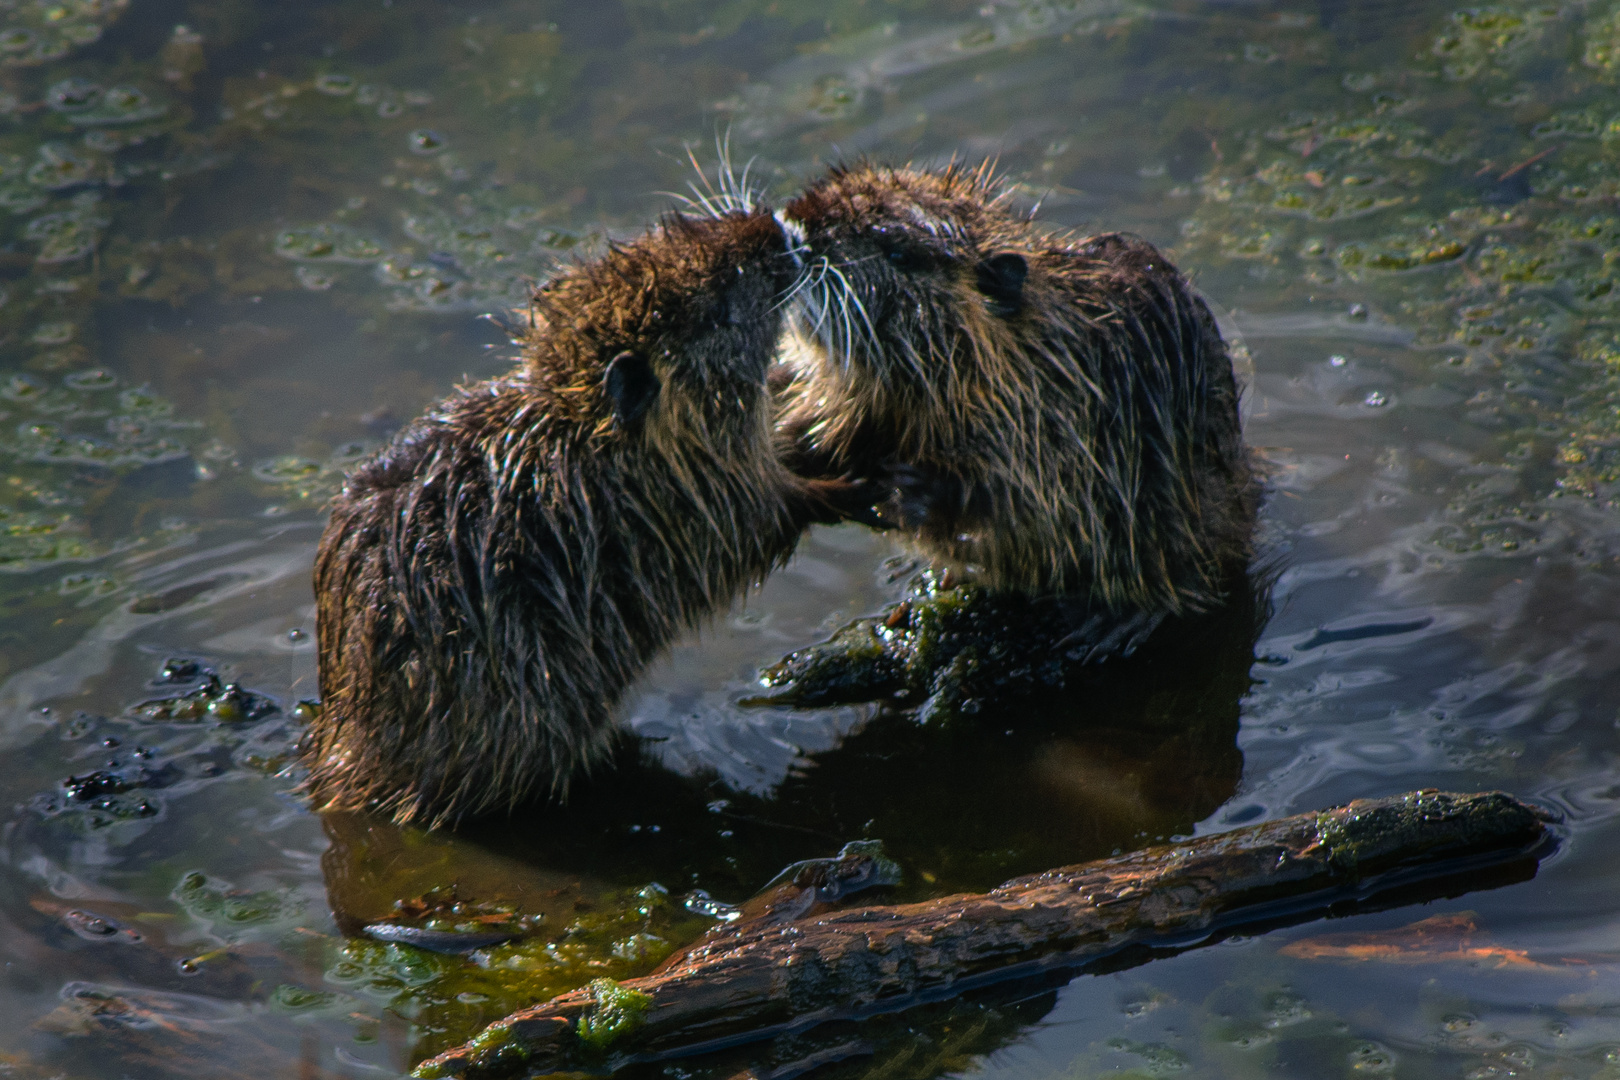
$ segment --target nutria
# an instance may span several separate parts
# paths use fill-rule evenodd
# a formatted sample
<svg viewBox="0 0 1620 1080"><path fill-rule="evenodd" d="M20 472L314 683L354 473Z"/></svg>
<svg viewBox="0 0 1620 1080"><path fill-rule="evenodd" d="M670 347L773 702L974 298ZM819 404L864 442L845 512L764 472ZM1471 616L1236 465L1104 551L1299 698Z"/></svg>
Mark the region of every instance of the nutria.
<svg viewBox="0 0 1620 1080"><path fill-rule="evenodd" d="M807 524L874 501L858 482L800 480L775 457L765 376L780 328L780 298L796 271L777 221L761 211L670 218L644 237L561 273L536 294L521 364L507 376L467 386L417 420L348 478L320 543L315 569L321 708L304 740L308 790L318 808L375 810L402 822L437 825L566 792L570 778L608 756L616 700L655 653L787 558Z"/></svg>
<svg viewBox="0 0 1620 1080"><path fill-rule="evenodd" d="M1208 609L1248 558L1257 490L1240 430L1237 387L1227 352L1207 306L1163 255L1144 240L1120 234L1080 237L1047 231L1007 208L1008 192L985 168L931 171L865 165L836 169L786 205L780 215L807 267L796 289L798 317L782 354L792 377L777 389L783 459L805 476L890 468L895 487L883 513L939 565L969 572L987 589L1074 597L1088 626L1110 621L1145 633L1163 617Z"/></svg>

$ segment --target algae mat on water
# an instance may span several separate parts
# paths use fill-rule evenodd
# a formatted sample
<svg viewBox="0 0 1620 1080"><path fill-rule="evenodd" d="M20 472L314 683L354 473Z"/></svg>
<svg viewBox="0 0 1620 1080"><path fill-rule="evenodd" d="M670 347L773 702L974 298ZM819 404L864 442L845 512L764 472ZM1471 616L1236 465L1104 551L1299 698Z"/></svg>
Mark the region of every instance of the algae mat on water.
<svg viewBox="0 0 1620 1080"><path fill-rule="evenodd" d="M505 363L502 334L473 317L506 314L557 261L643 226L691 176L685 153L729 129L734 162L779 197L842 154L928 161L992 156L1046 220L1087 228L1131 227L1166 245L1214 293L1245 296L1251 339L1305 325L1264 320L1300 310L1345 341L1300 380L1332 423L1411 416L1434 431L1380 448L1380 476L1437 491L1442 506L1410 549L1441 567L1543 551L1579 570L1612 567L1620 378L1612 279L1620 176L1620 9L1613 4L1212 5L1087 2L557 3L18 2L0 5L0 561L5 671L29 670L142 624L172 627L140 645L236 641L208 625L215 596L235 596L298 659L299 609L249 607L271 571L194 573L175 565L268 528L309 529L343 471L462 374L491 375ZM17 990L35 1043L3 1047L88 1076L140 1071L171 1034L204 1031L216 1055L165 1060L170 1074L232 1064L285 1076L306 1036L368 1065L401 1068L459 1042L520 1003L605 979L634 979L708 923L649 887L648 831L579 832L577 861L610 877L550 900L544 934L462 957L358 938L333 915L339 876L284 855L275 830L309 826L275 777L295 736L292 703L309 689L189 685L167 706L142 685L160 651L80 717L53 698L6 730L42 739L5 790L19 810L20 910L66 940L24 966L71 958L72 978ZM799 852L783 841L740 843L750 825L820 854L851 838L810 833L799 815L745 821L766 802L716 794L708 847L656 875L739 901ZM1239 1010L1210 1005L1211 1046L1319 1047L1359 1075L1393 1067L1294 989L1266 986ZM1052 1007L1045 998L938 1016L891 1066L899 1076L977 1067ZM1183 785L1212 790L1153 817L1132 785L1100 768L1085 774L1134 824L1099 830L1101 850L1191 828L1234 790L1238 748L1222 727L1225 757L1198 748ZM989 887L1036 847L991 823L915 859L954 888ZM1191 1068L1186 1049L1123 1036L1095 1060L1160 1073ZM435 842L418 838L354 861L431 868ZM208 830L251 809L277 824L238 847ZM1446 1021L1443 1045L1497 1052L1466 1018ZM1277 489L1336 464L1278 455ZM390 901L420 895L440 881L384 879L373 890ZM1507 769L1514 747L1482 745L1471 759ZM1556 1065L1596 1076L1602 1054ZM785 782L816 795L809 769ZM240 1032L252 1010L263 1047ZM901 787L877 766L864 779Z"/></svg>

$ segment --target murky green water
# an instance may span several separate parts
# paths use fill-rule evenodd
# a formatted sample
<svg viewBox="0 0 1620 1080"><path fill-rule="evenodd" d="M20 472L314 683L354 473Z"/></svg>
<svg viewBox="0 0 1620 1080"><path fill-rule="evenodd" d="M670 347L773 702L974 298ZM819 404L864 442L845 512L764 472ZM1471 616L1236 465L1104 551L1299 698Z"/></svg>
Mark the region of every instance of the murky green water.
<svg viewBox="0 0 1620 1080"><path fill-rule="evenodd" d="M1232 3L613 0L594 2L3 0L0 18L0 738L7 820L0 838L0 1060L18 1077L394 1075L525 1001L605 975L636 975L705 924L674 901L692 887L740 901L787 863L881 836L920 897L1147 842L1418 786L1510 789L1566 814L1568 843L1534 880L1416 907L1297 927L1099 976L872 1025L832 1076L1620 1077L1620 764L1620 288L1620 4ZM1248 436L1273 466L1263 534L1280 571L1273 619L1254 648L1229 624L1177 660L1118 665L1070 694L945 734L879 711L769 712L737 706L755 669L894 594L887 543L856 528L818 531L764 591L658 666L626 713L655 761L628 760L570 806L448 837L308 813L281 770L314 676L309 570L323 501L348 466L460 378L493 375L509 362L499 316L560 258L650 221L724 132L758 179L785 194L841 155L929 161L995 155L1047 221L1087 229L1132 229L1172 248L1248 346ZM536 937L463 960L345 937L403 900L453 882L461 899L545 916ZM730 1075L691 1061L658 1076Z"/></svg>

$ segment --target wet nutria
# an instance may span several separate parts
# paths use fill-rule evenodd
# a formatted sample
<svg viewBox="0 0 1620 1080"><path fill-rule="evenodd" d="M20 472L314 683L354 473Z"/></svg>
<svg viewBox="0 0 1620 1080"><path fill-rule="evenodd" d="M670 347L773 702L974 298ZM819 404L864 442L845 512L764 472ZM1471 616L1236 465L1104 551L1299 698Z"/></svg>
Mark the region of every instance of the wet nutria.
<svg viewBox="0 0 1620 1080"><path fill-rule="evenodd" d="M1093 626L1098 617L1143 634L1166 615L1201 611L1219 600L1230 574L1248 561L1256 489L1240 430L1237 387L1228 355L1210 312L1180 273L1147 242L1117 233L1083 238L1046 231L1006 208L1007 193L984 169L931 171L863 165L836 169L785 206L781 215L807 265L797 289L799 317L782 353L792 378L779 388L779 437L789 466L809 476L892 467L896 488L884 511L926 554L947 567L970 568L989 589L1074 596Z"/></svg>
<svg viewBox="0 0 1620 1080"><path fill-rule="evenodd" d="M837 519L836 505L874 501L856 482L800 480L775 457L765 379L780 327L780 296L796 274L779 226L768 212L737 212L706 219L672 217L643 238L564 272L537 293L523 361L510 375L465 387L418 419L349 478L321 540L315 568L321 708L304 741L308 790L319 808L380 810L400 822L438 824L565 792L570 777L607 756L615 701L659 649L786 559L809 521Z"/></svg>

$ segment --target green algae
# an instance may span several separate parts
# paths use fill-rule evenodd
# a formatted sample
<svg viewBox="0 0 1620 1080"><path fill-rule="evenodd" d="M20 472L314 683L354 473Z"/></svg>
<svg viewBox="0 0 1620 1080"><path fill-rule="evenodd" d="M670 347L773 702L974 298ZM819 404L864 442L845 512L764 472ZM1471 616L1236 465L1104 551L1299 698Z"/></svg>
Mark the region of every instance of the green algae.
<svg viewBox="0 0 1620 1080"><path fill-rule="evenodd" d="M639 1020L638 994L617 986L619 981L649 973L676 949L695 940L714 923L670 901L667 890L653 885L609 894L551 934L541 933L463 955L449 955L363 938L323 939L325 954L324 982L342 993L410 1018L415 1033L412 1056L420 1060L484 1033L492 1052L507 1044L506 1027L489 1034L487 1025L517 1010L589 984L597 994L597 1010L580 1032L588 1045L605 1047Z"/></svg>
<svg viewBox="0 0 1620 1080"><path fill-rule="evenodd" d="M639 1027L644 1021L646 1010L651 1006L653 998L649 995L623 986L611 978L599 978L588 984L595 1003L592 1009L579 1020L577 1034L580 1042L591 1051L602 1052L608 1049L617 1039Z"/></svg>
<svg viewBox="0 0 1620 1080"><path fill-rule="evenodd" d="M770 17L802 30L804 66L736 86L721 69L677 88L715 108L697 118L609 105L584 125L563 119L586 99L618 94L581 76L603 54L565 44L534 12L496 4L476 26L397 0L396 8L429 29L379 32L351 13L320 27L345 47L336 57L261 55L243 13L192 15L157 56L86 63L66 105L23 112L63 80L54 68L0 96L0 229L11 248L0 316L0 372L24 380L0 406L8 486L0 489L0 566L37 574L38 597L8 613L42 628L74 609L140 601L108 556L189 534L165 509L128 526L101 523L110 494L153 465L198 472L194 505L255 514L266 500L312 508L337 488L358 432L295 418L277 440L245 438L220 407L187 386L180 337L162 338L172 355L126 356L107 341L105 312L187 311L218 299L251 313L252 297L309 299L378 324L378 348L407 354L429 317L522 304L526 282L609 232L637 227L674 178L682 138L707 142L717 121L761 134L762 170L780 194L814 173L821 143L853 133L910 92L883 24L919 13L959 20L929 77L946 86L980 50L1058 47L1063 32L1093 33L1127 56L1137 10L1115 5L858 3L783 5ZM1444 13L1377 58L1339 58L1324 33L1245 28L1234 42L1220 12L1208 20L1210 43L1184 63L1220 74L1224 49L1238 90L1206 115L1176 99L1141 127L1146 152L1187 124L1225 155L1202 179L1143 174L1145 191L1190 223L1176 257L1190 269L1269 273L1283 302L1309 293L1365 302L1417 340L1411 371L1459 392L1469 417L1495 440L1453 488L1432 542L1446 552L1495 555L1536 545L1560 497L1605 514L1619 483L1612 292L1614 199L1620 190L1611 108L1617 17L1602 5L1563 11L1512 4L1455 19ZM448 1044L510 1008L605 977L634 978L680 935L636 919L609 932L443 960L379 942L353 942L364 977L337 990L299 990L285 1001L332 1000L331 1010L395 1003L416 1027L414 1054ZM870 1075L917 1076L968 1070L1040 1015L899 1031ZM719 50L766 5L629 3L635 31L665 50ZM1275 1028L1263 993L1232 1011L1287 1047L1318 1049L1348 1068L1360 1036L1329 1031L1339 1018L1314 1003L1316 1021ZM982 679L985 652L948 640L960 607L947 600L903 631L939 661L951 687ZM864 620L850 638L859 683L926 696L931 688L886 645L890 628ZM1099 129L1075 122L1030 163L1034 196L1051 182L1086 186L1084 146ZM268 178L230 214L199 212L198 178L237 164ZM948 128L919 123L876 147L879 156L929 151ZM39 63L38 40L0 33L0 63ZM213 97L186 98L186 81L203 71L225 77L223 117ZM0 25L46 28L42 5L0 6ZM1127 1051L1106 1050L1095 1072L1144 1064ZM206 70L245 42L255 55L232 71ZM453 372L395 409L402 417L442 390ZM443 145L418 154L421 131L441 133ZM1496 178L1553 146L1558 147L1505 182ZM206 700L198 713L160 721L197 724L210 717ZM646 97L669 90L650 75ZM101 5L104 26L123 6Z"/></svg>
<svg viewBox="0 0 1620 1080"><path fill-rule="evenodd" d="M1061 688L1084 666L1103 633L1081 635L1060 604L1053 599L994 594L973 583L947 584L939 571L927 571L914 580L906 598L875 616L852 621L828 640L793 653L760 674L759 683L772 692L747 703L810 707L879 700L916 709L918 722L947 725L975 715L987 702Z"/></svg>
<svg viewBox="0 0 1620 1080"><path fill-rule="evenodd" d="M200 871L192 871L183 876L171 894L172 899L192 918L221 940L231 942L241 940L244 935L259 935L266 931L285 929L301 916L306 906L303 899L287 890L269 890L251 891L237 889Z"/></svg>
<svg viewBox="0 0 1620 1080"><path fill-rule="evenodd" d="M97 42L107 27L127 9L130 0L22 0L0 9L0 67L33 67L62 59L74 51Z"/></svg>
<svg viewBox="0 0 1620 1080"><path fill-rule="evenodd" d="M1495 449L1478 463L1503 478L1488 484L1462 477L1429 541L1436 550L1456 554L1519 549L1547 532L1558 497L1579 496L1612 508L1615 478L1605 444L1617 434L1603 357L1620 315L1614 288L1614 216L1603 204L1615 195L1619 161L1609 87L1588 77L1595 68L1607 78L1613 13L1595 10L1584 19L1550 5L1512 4L1458 11L1428 47L1442 67L1414 66L1347 81L1337 104L1327 95L1289 102L1286 120L1266 122L1262 103L1249 102L1251 132L1199 182L1203 201L1182 225L1182 257L1195 262L1257 262L1274 280L1361 299L1413 333L1416 346L1434 358L1413 366L1464 396L1470 422L1493 432ZM1533 66L1540 74L1532 100L1504 90ZM1356 105L1357 93L1376 88L1370 104Z"/></svg>

